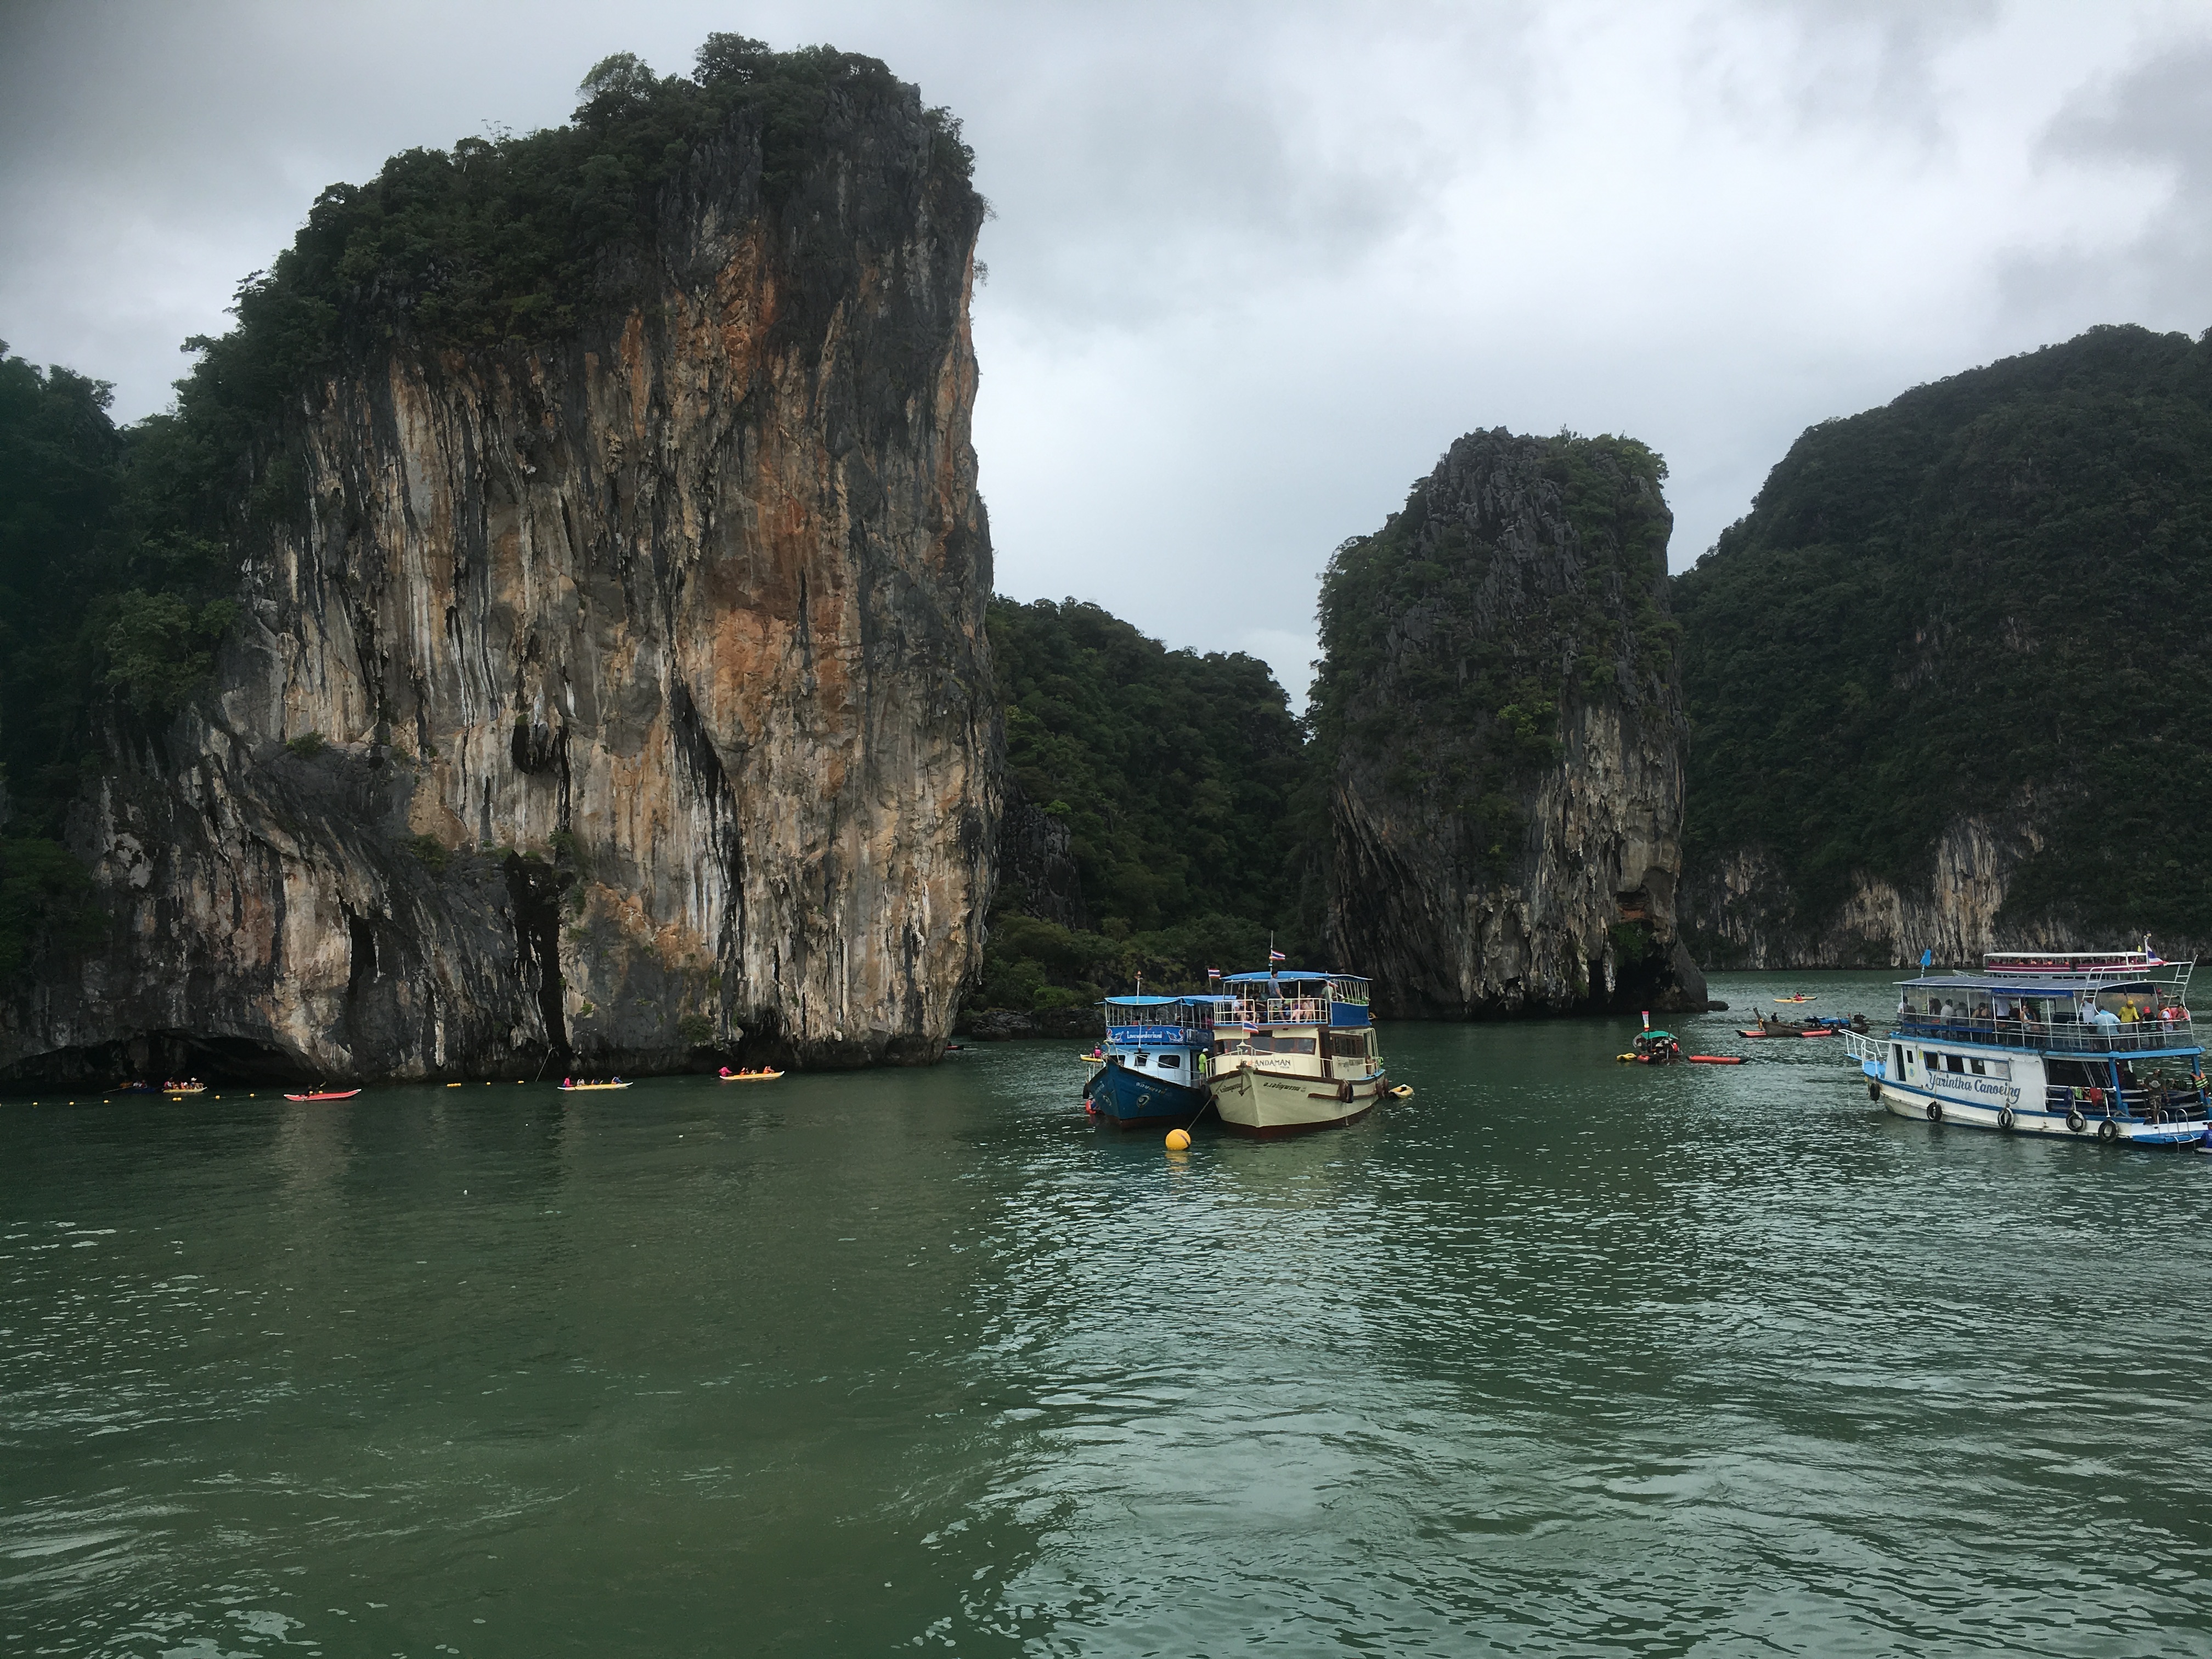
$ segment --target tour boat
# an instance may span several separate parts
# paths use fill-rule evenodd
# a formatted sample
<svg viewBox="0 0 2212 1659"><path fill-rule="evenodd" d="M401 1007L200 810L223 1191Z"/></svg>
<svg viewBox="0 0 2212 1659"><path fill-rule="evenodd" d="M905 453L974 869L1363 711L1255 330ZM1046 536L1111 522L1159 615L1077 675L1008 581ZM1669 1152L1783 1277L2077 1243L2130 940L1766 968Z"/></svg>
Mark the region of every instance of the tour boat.
<svg viewBox="0 0 2212 1659"><path fill-rule="evenodd" d="M326 1102L349 1099L362 1092L359 1088L343 1091L288 1093L284 1097L288 1101L301 1102Z"/></svg>
<svg viewBox="0 0 2212 1659"><path fill-rule="evenodd" d="M1231 975L1221 982L1231 999L1216 1003L1212 1086L1213 1103L1222 1122L1233 1130L1261 1135L1278 1135L1352 1122L1369 1111L1389 1088L1372 1025L1366 980L1355 975L1285 969Z"/></svg>
<svg viewBox="0 0 2212 1659"><path fill-rule="evenodd" d="M1224 1000L1204 995L1131 996L1106 997L1102 1003L1108 1030L1106 1041L1083 1090L1086 1110L1120 1127L1143 1127L1164 1122L1186 1126L1203 1113L1208 1103L1217 1011Z"/></svg>
<svg viewBox="0 0 2212 1659"><path fill-rule="evenodd" d="M2009 1132L2171 1146L2197 1145L2207 1140L2207 1101L2202 1046L2196 1042L2185 994L2193 963L2166 963L2146 949L2137 953L1990 953L1981 972L1931 975L1901 982L1897 1022L1887 1037L1847 1031L1845 1046L1867 1080L1869 1097L1896 1115Z"/></svg>

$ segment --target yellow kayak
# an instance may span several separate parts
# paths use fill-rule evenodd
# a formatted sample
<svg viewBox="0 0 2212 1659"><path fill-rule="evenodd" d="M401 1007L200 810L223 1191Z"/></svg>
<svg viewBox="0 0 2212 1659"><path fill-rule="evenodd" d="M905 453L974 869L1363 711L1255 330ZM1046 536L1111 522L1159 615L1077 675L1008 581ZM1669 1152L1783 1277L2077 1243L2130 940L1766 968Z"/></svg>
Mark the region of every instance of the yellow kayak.
<svg viewBox="0 0 2212 1659"><path fill-rule="evenodd" d="M585 1091L626 1089L633 1085L629 1082L622 1081L590 1083L563 1083L556 1086L562 1091Z"/></svg>
<svg viewBox="0 0 2212 1659"><path fill-rule="evenodd" d="M781 1071L771 1069L764 1069L756 1072L744 1072L721 1074L719 1080L724 1083L756 1082L779 1079L783 1074Z"/></svg>

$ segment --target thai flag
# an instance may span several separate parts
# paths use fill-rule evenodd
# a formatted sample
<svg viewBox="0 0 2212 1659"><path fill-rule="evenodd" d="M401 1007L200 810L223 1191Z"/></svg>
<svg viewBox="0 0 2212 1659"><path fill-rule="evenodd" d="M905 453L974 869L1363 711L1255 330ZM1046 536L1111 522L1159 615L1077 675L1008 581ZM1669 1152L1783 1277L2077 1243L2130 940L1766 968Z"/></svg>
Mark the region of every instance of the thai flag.
<svg viewBox="0 0 2212 1659"><path fill-rule="evenodd" d="M1217 968L1210 968L1206 970L1209 980L1222 978L1222 971Z"/></svg>
<svg viewBox="0 0 2212 1659"><path fill-rule="evenodd" d="M1283 953L1271 949L1268 953L1268 958L1271 963L1279 963L1287 960L1286 956Z"/></svg>

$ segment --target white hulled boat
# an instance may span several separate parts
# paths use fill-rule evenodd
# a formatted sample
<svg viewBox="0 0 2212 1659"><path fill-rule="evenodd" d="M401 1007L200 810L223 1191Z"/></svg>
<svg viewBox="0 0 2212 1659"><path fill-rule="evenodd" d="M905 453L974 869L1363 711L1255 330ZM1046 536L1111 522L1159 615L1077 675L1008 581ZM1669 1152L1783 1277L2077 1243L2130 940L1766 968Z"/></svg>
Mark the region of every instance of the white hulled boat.
<svg viewBox="0 0 2212 1659"><path fill-rule="evenodd" d="M1224 1125L1250 1134L1277 1135L1348 1123L1370 1110L1389 1087L1369 1012L1368 981L1356 975L1279 970L1229 975L1220 982L1231 1000L1217 1003L1212 1094L1216 1112Z"/></svg>
<svg viewBox="0 0 2212 1659"><path fill-rule="evenodd" d="M2172 1146L2203 1143L2208 1128L2203 1049L2196 1041L2185 994L2193 963L2166 962L2147 950L2103 953L1990 953L1981 972L1928 975L1902 982L1896 1024L1886 1036L1845 1033L1846 1048L1868 1081L1869 1097L1896 1115L2007 1131Z"/></svg>

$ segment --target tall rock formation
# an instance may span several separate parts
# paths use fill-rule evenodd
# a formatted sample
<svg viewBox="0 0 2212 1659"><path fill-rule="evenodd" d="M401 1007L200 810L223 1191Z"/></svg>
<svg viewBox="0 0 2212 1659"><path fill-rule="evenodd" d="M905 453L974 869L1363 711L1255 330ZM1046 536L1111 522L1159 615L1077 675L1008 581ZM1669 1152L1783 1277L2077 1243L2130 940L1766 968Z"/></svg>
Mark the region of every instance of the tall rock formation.
<svg viewBox="0 0 2212 1659"><path fill-rule="evenodd" d="M1704 1006L1705 983L1676 934L1684 734L1664 565L1670 525L1658 457L1630 440L1522 437L1498 430L1462 437L1378 533L1345 544L1325 574L1320 612L1324 659L1315 689L1319 768L1328 797L1328 929L1335 964L1371 976L1377 1012L1395 1017L1458 1018L1620 1008Z"/></svg>
<svg viewBox="0 0 2212 1659"><path fill-rule="evenodd" d="M2115 327L1911 390L1886 406L1808 428L1768 477L1749 514L1674 584L1692 732L1682 915L1693 946L1708 963L1768 968L1968 962L1991 948L2107 949L2150 935L2170 955L2212 947L2212 744L2197 715L2212 693L2212 340Z"/></svg>
<svg viewBox="0 0 2212 1659"><path fill-rule="evenodd" d="M967 313L982 202L944 158L944 124L878 69L866 84L831 84L802 150L744 109L699 141L665 186L623 302L582 307L575 326L540 342L460 349L398 328L352 330L339 361L295 386L257 465L261 485L296 504L270 532L240 535L242 617L223 646L213 688L158 736L125 737L70 828L109 918L105 941L11 1000L0 1017L0 1062L19 1075L182 1066L363 1079L684 1066L732 1052L820 1066L933 1060L975 966L996 834L993 693L983 619L991 556L969 432L976 374Z"/></svg>

